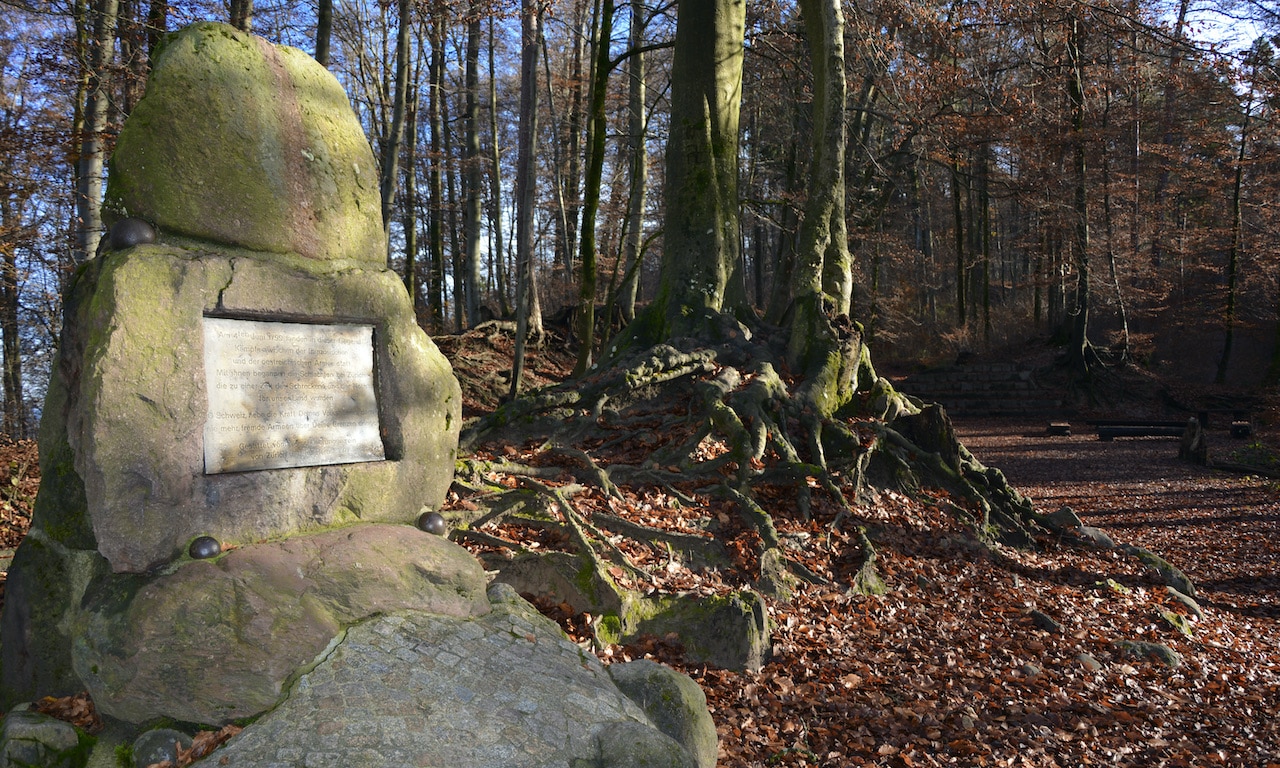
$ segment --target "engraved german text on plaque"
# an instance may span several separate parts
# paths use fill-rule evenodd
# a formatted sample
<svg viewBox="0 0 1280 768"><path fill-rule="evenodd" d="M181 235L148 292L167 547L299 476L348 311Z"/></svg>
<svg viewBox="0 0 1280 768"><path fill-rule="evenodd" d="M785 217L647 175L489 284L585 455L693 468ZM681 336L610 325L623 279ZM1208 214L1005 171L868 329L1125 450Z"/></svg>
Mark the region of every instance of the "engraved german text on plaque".
<svg viewBox="0 0 1280 768"><path fill-rule="evenodd" d="M205 472L209 474L242 471L375 461L386 458L380 435L373 366L373 326L352 324L309 324L204 317L204 369L209 403L204 434Z"/></svg>

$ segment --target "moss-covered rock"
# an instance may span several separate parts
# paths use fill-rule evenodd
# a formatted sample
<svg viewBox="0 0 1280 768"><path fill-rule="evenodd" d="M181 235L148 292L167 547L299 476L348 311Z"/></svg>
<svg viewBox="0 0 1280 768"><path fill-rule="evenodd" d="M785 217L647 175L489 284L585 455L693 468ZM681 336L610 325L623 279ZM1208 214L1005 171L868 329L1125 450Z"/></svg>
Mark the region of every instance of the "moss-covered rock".
<svg viewBox="0 0 1280 768"><path fill-rule="evenodd" d="M29 701L45 695L66 696L81 692L84 688L71 664L71 648L75 633L72 622L88 586L109 574L108 562L94 551L66 548L37 528L30 532L18 549L9 570L6 584L0 653L3 674L0 678L0 708L6 708L19 701Z"/></svg>
<svg viewBox="0 0 1280 768"><path fill-rule="evenodd" d="M74 618L74 666L101 712L126 722L143 723L159 717L216 725L257 714L277 704L290 679L316 659L346 626L373 616L405 609L458 618L487 614L486 578L478 562L457 545L409 526L361 525L310 536L296 536L277 543L253 545L231 551L216 560L190 561L157 578L123 573L97 580Z"/></svg>
<svg viewBox="0 0 1280 768"><path fill-rule="evenodd" d="M608 667L610 676L621 691L639 705L657 728L683 746L694 757L699 768L715 768L718 749L718 738L714 723L707 709L705 694L691 678L650 660L641 659Z"/></svg>
<svg viewBox="0 0 1280 768"><path fill-rule="evenodd" d="M301 50L276 45L223 24L201 22L168 37L154 56L147 90L123 128L111 161L105 209L108 218L139 217L152 222L160 231L269 253L293 253L316 259L350 259L379 263L385 260L385 236L381 222L378 169L369 144L341 86L329 72Z"/></svg>
<svg viewBox="0 0 1280 768"><path fill-rule="evenodd" d="M94 738L70 724L26 708L17 708L6 715L0 726L0 768L84 768L95 742Z"/></svg>
<svg viewBox="0 0 1280 768"><path fill-rule="evenodd" d="M38 504L35 526L55 529L59 540L97 547L117 571L144 571L175 558L195 535L211 535L230 545L361 520L410 522L423 505L439 505L451 481L461 420L460 390L448 362L418 325L401 281L385 267L292 258L266 259L232 250L192 250L161 244L136 246L80 273L73 289L60 364L51 387L49 418L62 419L71 463L54 430L46 430L58 462L50 475L65 481L43 485L40 493L60 496L57 504ZM234 316L359 322L375 326L373 351L386 461L206 475L203 442L208 399L204 369L202 322L209 312Z"/></svg>

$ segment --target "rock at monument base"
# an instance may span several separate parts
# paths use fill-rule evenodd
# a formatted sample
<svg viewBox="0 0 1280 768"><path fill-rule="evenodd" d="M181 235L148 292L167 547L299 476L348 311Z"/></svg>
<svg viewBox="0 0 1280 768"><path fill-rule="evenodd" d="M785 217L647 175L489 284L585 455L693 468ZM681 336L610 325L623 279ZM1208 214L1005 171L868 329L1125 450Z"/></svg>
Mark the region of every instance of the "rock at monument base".
<svg viewBox="0 0 1280 768"><path fill-rule="evenodd" d="M319 765L430 765L481 768L581 767L661 765L665 768L704 767L686 748L659 730L641 708L618 688L597 658L568 641L558 627L503 584L489 590L494 609L483 617L464 619L405 612L377 618L351 628L326 659L298 679L287 699L208 759L208 764L230 768Z"/></svg>
<svg viewBox="0 0 1280 768"><path fill-rule="evenodd" d="M771 649L770 628L763 598L754 591L747 590L719 596L667 595L649 598L619 588L606 577L589 570L580 556L558 552L547 552L523 555L510 559L499 557L485 558L486 568L497 571L496 581L511 585L518 593L545 596L557 602L567 602L577 611L587 611L602 618L595 626L597 639L606 645L633 641L646 634L662 636L672 633L679 635L689 662L708 662L725 669L758 671L768 659Z"/></svg>
<svg viewBox="0 0 1280 768"><path fill-rule="evenodd" d="M214 561L193 561L157 578L125 574L105 577L90 587L83 610L74 617L73 666L102 713L135 725L166 717L186 722L217 725L264 712L278 702L289 681L327 648L343 628L374 615L407 609L454 617L471 617L488 612L485 576L477 561L455 544L407 525L369 524L236 549Z"/></svg>
<svg viewBox="0 0 1280 768"><path fill-rule="evenodd" d="M82 768L96 740L70 724L29 709L14 709L5 716L0 726L0 768Z"/></svg>
<svg viewBox="0 0 1280 768"><path fill-rule="evenodd" d="M72 633L69 625L89 584L110 574L109 564L97 552L62 547L38 529L33 529L21 544L10 567L5 587L5 602L2 622L3 642L0 646L0 669L3 673L0 689L0 709L21 701L30 701L40 696L68 696L84 691L84 686L75 672L71 660Z"/></svg>
<svg viewBox="0 0 1280 768"><path fill-rule="evenodd" d="M708 713L705 694L694 681L670 668L646 659L614 664L607 669L618 688L642 708L657 728L684 746L695 757L699 768L714 768L718 750L718 738L714 723Z"/></svg>

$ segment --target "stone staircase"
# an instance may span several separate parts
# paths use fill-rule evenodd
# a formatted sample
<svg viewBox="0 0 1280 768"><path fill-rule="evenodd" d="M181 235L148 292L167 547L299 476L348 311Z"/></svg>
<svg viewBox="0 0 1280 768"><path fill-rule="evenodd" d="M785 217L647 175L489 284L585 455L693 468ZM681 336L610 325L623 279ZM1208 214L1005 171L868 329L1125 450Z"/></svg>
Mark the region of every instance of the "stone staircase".
<svg viewBox="0 0 1280 768"><path fill-rule="evenodd" d="M1063 402L1055 393L1039 388L1032 369L1020 367L1013 363L972 363L932 369L913 374L894 383L899 390L928 402L934 402L943 405L949 415L955 417L984 416L1052 416L1060 412Z"/></svg>

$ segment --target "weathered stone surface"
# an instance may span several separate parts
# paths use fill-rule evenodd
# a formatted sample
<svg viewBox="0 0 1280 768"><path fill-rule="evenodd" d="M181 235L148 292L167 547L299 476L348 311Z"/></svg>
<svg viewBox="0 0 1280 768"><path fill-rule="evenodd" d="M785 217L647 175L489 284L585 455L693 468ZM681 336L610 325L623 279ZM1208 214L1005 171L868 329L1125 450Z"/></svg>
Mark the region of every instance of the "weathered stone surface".
<svg viewBox="0 0 1280 768"><path fill-rule="evenodd" d="M156 728L145 732L134 741L132 746L133 758L133 768L146 768L154 764L169 761L176 765L178 761L178 745L190 750L192 743L192 736L169 728Z"/></svg>
<svg viewBox="0 0 1280 768"><path fill-rule="evenodd" d="M692 679L670 668L645 659L611 665L608 670L613 680L622 691L642 708L657 728L678 742L695 757L699 768L714 768L718 751L718 738L714 723L707 709L705 693Z"/></svg>
<svg viewBox="0 0 1280 768"><path fill-rule="evenodd" d="M89 584L110 573L107 561L94 551L66 548L39 529L33 529L21 544L8 571L2 623L3 642L0 646L0 710L20 701L31 701L40 696L68 696L81 692L84 688L71 664L72 631L70 623Z"/></svg>
<svg viewBox="0 0 1280 768"><path fill-rule="evenodd" d="M602 617L595 627L597 639L609 644L631 641L645 634L663 636L670 633L679 634L689 661L706 661L727 669L756 671L762 667L771 652L770 630L763 600L758 593L748 590L724 596L671 595L649 598L618 587L601 567L594 569L590 560L569 553L547 552L523 555L512 559L496 557L486 559L486 568L497 571L495 581L510 585L516 592L541 595Z"/></svg>
<svg viewBox="0 0 1280 768"><path fill-rule="evenodd" d="M474 768L582 767L660 765L666 768L700 765L678 743L658 730L632 700L618 690L597 658L565 639L559 628L518 597L508 585L497 585L491 591L494 609L484 617L466 619L402 613L381 617L351 628L328 656L298 680L287 699L204 762L221 767L401 765L463 766Z"/></svg>
<svg viewBox="0 0 1280 768"><path fill-rule="evenodd" d="M381 222L378 169L369 144L341 86L327 70L302 51L276 45L223 24L200 23L169 36L155 54L146 92L123 127L111 161L105 213L118 217L133 216L147 220L164 232L265 252L294 253L313 259L349 259L378 263L385 261L385 237Z"/></svg>
<svg viewBox="0 0 1280 768"><path fill-rule="evenodd" d="M157 578L123 574L101 579L90 588L83 611L72 620L74 668L102 712L125 722L140 723L160 717L214 725L257 714L276 704L291 678L323 652L344 627L374 615L403 610L425 611L442 616L470 617L488 612L485 576L478 562L459 546L408 525L362 525L233 550L215 561L191 561Z"/></svg>
<svg viewBox="0 0 1280 768"><path fill-rule="evenodd" d="M771 651L770 626L763 598L753 591L745 590L723 596L672 596L634 601L624 619L623 628L627 637L637 637L644 634L663 636L673 632L679 635L688 659L696 662L705 661L727 669L757 671L766 663Z"/></svg>
<svg viewBox="0 0 1280 768"><path fill-rule="evenodd" d="M237 544L359 520L410 522L423 504L439 505L451 480L461 419L460 391L449 364L417 324L403 285L393 272L379 267L342 267L297 258L270 260L159 245L142 245L87 265L77 276L69 305L63 347L45 416L51 427L63 424L74 468L50 467L53 472L82 480L91 532L79 529L85 520L66 517L63 534L81 543L94 542L116 571L144 572L179 555L196 535L213 535L225 544ZM207 410L201 324L206 312L246 316L357 320L375 325L375 359L386 461L213 475L204 473L203 433Z"/></svg>
<svg viewBox="0 0 1280 768"><path fill-rule="evenodd" d="M0 768L80 768L84 765L95 740L67 723L29 709L19 708L8 713L0 726Z"/></svg>

